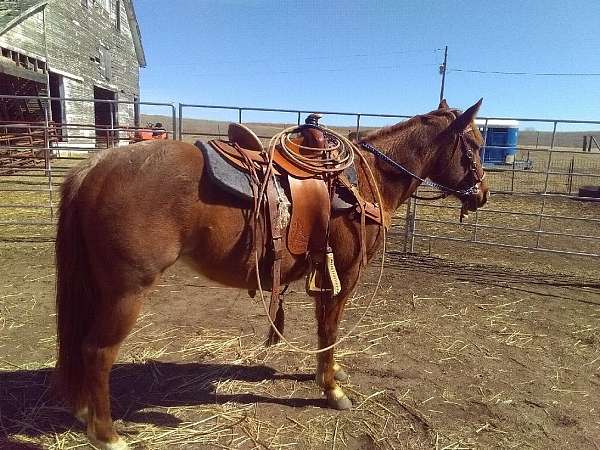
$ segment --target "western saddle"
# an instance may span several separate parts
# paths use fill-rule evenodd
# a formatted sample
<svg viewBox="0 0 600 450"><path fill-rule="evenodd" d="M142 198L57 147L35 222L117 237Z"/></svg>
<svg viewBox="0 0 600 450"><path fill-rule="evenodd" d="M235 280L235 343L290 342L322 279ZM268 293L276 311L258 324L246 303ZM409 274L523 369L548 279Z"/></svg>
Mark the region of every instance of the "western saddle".
<svg viewBox="0 0 600 450"><path fill-rule="evenodd" d="M355 148L345 139L339 139L336 134L319 125L320 114L310 114L303 125L286 130L272 139L269 148L265 148L256 134L244 125L231 123L228 129L228 140L212 140L207 143L234 170L243 172L250 180L255 214L259 215L262 207L267 212L272 244L272 277L269 315L279 331L283 333L283 297L280 293L280 268L284 241L292 255L307 255L312 266L306 281L307 294L315 296L326 290L334 296L340 292L341 286L335 267L332 251L328 244L329 222L333 210L354 208L360 215L363 240L361 247L365 264L364 235L365 216L381 224L377 205L366 202L358 194L356 173L352 164ZM267 343L277 343L279 338L271 327ZM350 203L340 199L340 190L345 191L342 197L352 199Z"/></svg>

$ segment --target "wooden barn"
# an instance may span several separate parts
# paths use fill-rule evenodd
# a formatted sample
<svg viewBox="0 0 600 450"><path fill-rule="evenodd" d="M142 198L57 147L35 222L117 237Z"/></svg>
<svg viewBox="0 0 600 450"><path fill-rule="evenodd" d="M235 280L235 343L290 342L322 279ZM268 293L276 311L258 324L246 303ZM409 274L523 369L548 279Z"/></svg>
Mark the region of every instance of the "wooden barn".
<svg viewBox="0 0 600 450"><path fill-rule="evenodd" d="M57 97L75 99L133 101L139 100L139 68L146 65L139 29L132 0L0 0L0 123L42 123L45 119L43 100L19 100L2 98L1 95L29 95ZM115 128L136 126L138 122L139 110L132 104L114 104L90 101L51 101L51 107L47 109L48 120L54 123L62 145L93 145L109 136L118 137Z"/></svg>

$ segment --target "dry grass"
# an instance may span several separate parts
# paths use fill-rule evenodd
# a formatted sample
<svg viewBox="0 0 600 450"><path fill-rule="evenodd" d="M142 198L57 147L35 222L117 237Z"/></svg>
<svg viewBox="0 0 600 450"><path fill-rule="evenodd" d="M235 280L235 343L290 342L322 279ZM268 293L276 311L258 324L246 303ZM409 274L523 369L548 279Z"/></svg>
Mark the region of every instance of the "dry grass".
<svg viewBox="0 0 600 450"><path fill-rule="evenodd" d="M356 409L343 413L323 409L313 380L314 358L295 354L282 345L266 350L262 345L265 323L256 304L241 308L234 323L226 312L236 302L237 291L199 281L177 271L164 276L125 345L113 374L113 409L118 430L138 448L423 448L449 449L470 448L539 448L539 442L553 442L536 428L525 433L524 423L538 424L554 439L573 423L587 424L582 413L596 396L589 379L600 371L599 331L600 308L582 303L574 308L549 298L511 290L517 286L564 285L564 293L584 280L562 275L551 275L467 267L458 263L414 260L391 254L388 270L399 266L409 274L418 269L418 276L392 272L356 334L337 351L337 359L350 370L351 380L343 387L353 400ZM54 364L51 246L44 244L32 249L25 259L23 247L0 249L11 275L3 281L0 315L0 401L5 412L0 417L0 432L15 441L47 449L68 449L86 446L85 433L48 393L48 371ZM288 300L288 337L299 346L314 346L313 305L301 292L291 291ZM348 306L342 334L364 310L364 295L372 288L369 278ZM215 316L211 316L187 297L204 293L216 299ZM593 290L587 294L580 288L580 299L593 298ZM435 273L436 283L427 282L427 273ZM170 306L162 306L165 299L170 298Z"/></svg>
<svg viewBox="0 0 600 450"><path fill-rule="evenodd" d="M160 314L148 312L142 315L123 349L121 358L113 371L113 383L117 386L112 408L118 411L116 427L135 448L159 449L170 448L343 448L354 442L365 442L381 448L392 448L412 434L412 441L425 443L423 434L412 430L420 412L390 390L370 390L349 382L344 388L353 399L356 407L350 414L341 414L324 409L312 377L315 367L314 358L295 354L282 345L265 350L262 333L242 333L236 328L215 329L198 326L163 327ZM32 288L18 288L47 282L52 275L47 265L35 278L29 273L8 288L0 321L3 344L12 349L0 359L0 371L21 372L23 380L21 385L15 376L3 395L23 394L24 398L16 398L9 415L1 418L0 429L16 443L31 443L46 449L72 449L85 445L87 440L80 426L69 419L49 394L47 378L54 363L52 318L35 333L31 342L22 342L22 334L35 327L35 318L49 310L49 298L44 299L45 308L40 309L40 298L32 293ZM378 298L358 332L354 344L338 352L338 359L342 364L361 355L373 360L389 361L387 331L405 327L409 320L387 319L381 314L389 298ZM309 299L292 294L288 307L311 318L313 306ZM362 297L350 302L349 311L361 312ZM297 345L313 345L300 335L292 338ZM31 358L23 357L24 347L37 349ZM272 403L281 407L266 409L258 405ZM159 289L171 289L173 284L166 282ZM128 390L129 384L140 385L139 389ZM290 409L289 405L307 406ZM270 366L280 368L281 372L274 371ZM232 291L216 287L223 292Z"/></svg>

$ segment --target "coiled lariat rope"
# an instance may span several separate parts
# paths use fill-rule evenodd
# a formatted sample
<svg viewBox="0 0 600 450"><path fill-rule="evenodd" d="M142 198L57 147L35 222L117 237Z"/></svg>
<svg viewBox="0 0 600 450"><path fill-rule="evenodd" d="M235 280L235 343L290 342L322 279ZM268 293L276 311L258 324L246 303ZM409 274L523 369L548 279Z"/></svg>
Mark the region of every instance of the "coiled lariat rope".
<svg viewBox="0 0 600 450"><path fill-rule="evenodd" d="M353 163L354 152L352 144L348 141L347 143L342 140L335 134L329 130L325 129L321 129L328 140L329 147L325 148L316 148L303 146L293 142L291 137L294 133L292 128L292 132L282 132L275 136L275 143L278 143L281 153L289 160L307 172L315 174L331 174L335 175L341 173ZM295 146L300 151L295 151L290 148Z"/></svg>
<svg viewBox="0 0 600 450"><path fill-rule="evenodd" d="M293 350L300 353L315 355L328 351L351 337L354 332L364 319L369 311L380 287L384 268L386 249L386 230L382 198L373 173L365 158L354 144L346 137L330 129L323 127L318 127L333 144L333 148L316 148L294 145L306 152L313 153L313 156L299 155L290 149L290 136L298 131L298 127L294 126L286 129L271 138L268 149L268 162L263 179L260 186L258 199L255 210L254 245L255 267L258 291L267 317L272 328L278 337ZM269 177L274 176L273 167L273 160L275 149L278 144L287 157L306 171L313 173L339 174L353 163L354 155L358 155L367 173L367 180L372 193L375 193L382 221L381 229L383 241L381 263L377 283L368 304L359 319L345 335L329 346L316 350L309 350L299 347L288 340L279 330L269 314L269 308L266 302L260 278L260 271L258 253L256 246L261 204L269 181ZM331 151L337 151L339 157L334 160L327 154ZM330 299L335 302L335 297Z"/></svg>

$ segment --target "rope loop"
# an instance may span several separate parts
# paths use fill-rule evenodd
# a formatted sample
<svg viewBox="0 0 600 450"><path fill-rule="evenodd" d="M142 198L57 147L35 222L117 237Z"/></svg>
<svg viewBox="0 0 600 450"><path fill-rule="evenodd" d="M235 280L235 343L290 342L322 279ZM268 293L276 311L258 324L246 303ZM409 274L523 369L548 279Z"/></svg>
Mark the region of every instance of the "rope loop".
<svg viewBox="0 0 600 450"><path fill-rule="evenodd" d="M335 144L332 151L339 151L339 158L333 159L326 149L317 149L295 145L299 148L314 151L315 157L311 158L305 155L299 155L291 149L288 141L290 134L299 132L299 127L295 126L286 129L271 138L268 148L269 157L266 171L266 175L262 181L259 191L259 205L265 200L266 188L269 181L269 177L273 172L273 157L276 146L280 145L279 149L284 152L286 156L296 163L306 165L306 170L314 174L324 173L334 175L339 174L353 163L355 155L358 155L364 167L368 182L375 194L382 219L384 216L383 203L380 191L373 173L367 162L356 146L346 137L330 129L320 126L315 126L321 130L329 141L334 139L339 145ZM258 250L254 248L255 260L255 269L258 289L263 307L270 325L282 342L294 351L305 354L317 355L328 351L350 338L369 312L380 287L384 269L386 249L386 226L381 226L383 240L381 262L377 283L367 305L359 319L346 334L327 347L316 350L308 350L291 343L279 330L271 318L261 283ZM258 207L255 213L255 232L259 229L258 222L260 217ZM330 301L337 301L333 297ZM318 155L319 151L322 156Z"/></svg>
<svg viewBox="0 0 600 450"><path fill-rule="evenodd" d="M295 165L312 174L334 176L341 173L347 168L353 164L354 156L354 146L348 139L338 133L321 126L309 125L303 125L299 127L290 127L275 135L271 140L269 147L275 146L286 159ZM293 138L303 127L314 128L322 132L328 144L326 148L319 148L304 146L293 141Z"/></svg>

